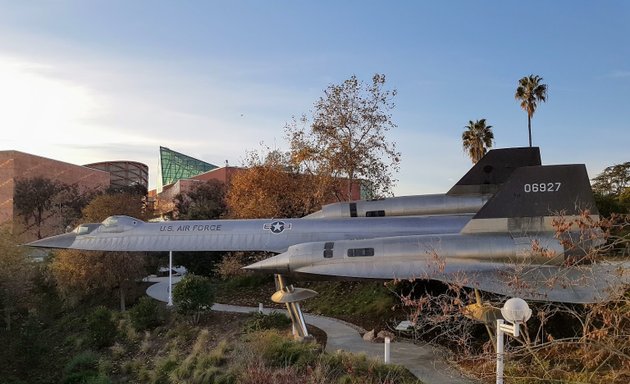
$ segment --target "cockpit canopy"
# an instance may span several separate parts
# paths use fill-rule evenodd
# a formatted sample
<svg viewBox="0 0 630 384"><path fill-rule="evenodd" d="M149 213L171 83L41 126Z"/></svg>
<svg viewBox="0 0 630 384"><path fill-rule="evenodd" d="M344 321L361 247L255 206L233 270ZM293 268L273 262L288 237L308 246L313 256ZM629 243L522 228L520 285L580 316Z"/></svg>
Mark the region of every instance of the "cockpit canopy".
<svg viewBox="0 0 630 384"><path fill-rule="evenodd" d="M75 228L72 232L77 235L85 235L90 233L101 225L100 223L88 223L86 224L81 224Z"/></svg>
<svg viewBox="0 0 630 384"><path fill-rule="evenodd" d="M92 233L94 231L108 233L117 233L126 231L135 228L144 221L131 217L122 215L118 215L116 216L110 216L101 223L94 223L82 224L76 227L72 232L78 235L84 235Z"/></svg>
<svg viewBox="0 0 630 384"><path fill-rule="evenodd" d="M118 216L111 216L104 220L99 230L103 232L108 232L112 233L117 232L123 232L134 228L138 226L142 221L138 219L132 217L120 215Z"/></svg>

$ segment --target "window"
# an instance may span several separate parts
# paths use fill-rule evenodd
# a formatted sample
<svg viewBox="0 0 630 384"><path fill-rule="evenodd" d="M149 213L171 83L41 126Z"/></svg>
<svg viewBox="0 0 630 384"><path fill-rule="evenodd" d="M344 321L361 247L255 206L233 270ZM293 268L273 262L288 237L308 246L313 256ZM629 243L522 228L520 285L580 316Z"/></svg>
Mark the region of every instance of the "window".
<svg viewBox="0 0 630 384"><path fill-rule="evenodd" d="M348 257L357 257L374 256L374 248L355 248L353 249L348 249L347 254Z"/></svg>
<svg viewBox="0 0 630 384"><path fill-rule="evenodd" d="M367 211L366 213L366 217L384 217L385 215L385 211L383 210L377 210L373 211Z"/></svg>
<svg viewBox="0 0 630 384"><path fill-rule="evenodd" d="M323 254L324 258L332 258L333 256L333 254L334 242L326 242L324 247L324 251Z"/></svg>

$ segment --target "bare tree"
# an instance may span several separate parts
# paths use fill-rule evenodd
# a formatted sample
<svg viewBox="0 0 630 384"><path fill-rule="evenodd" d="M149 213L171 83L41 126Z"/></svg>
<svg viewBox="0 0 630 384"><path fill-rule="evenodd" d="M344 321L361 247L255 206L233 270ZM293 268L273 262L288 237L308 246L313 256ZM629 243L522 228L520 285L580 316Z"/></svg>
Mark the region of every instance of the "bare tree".
<svg viewBox="0 0 630 384"><path fill-rule="evenodd" d="M359 181L374 196L389 195L395 183L392 173L397 171L401 155L396 149L396 144L387 140L386 135L389 130L396 127L390 113L394 106L393 100L397 90L385 90L385 75L375 73L370 84L365 84L354 75L340 84L332 84L324 91L324 95L315 104L312 121L305 116L299 119L295 119L287 125L286 132L290 144L292 161L303 170L324 178L329 182L333 179L343 178L347 179L347 188L343 196L343 200L351 200Z"/></svg>

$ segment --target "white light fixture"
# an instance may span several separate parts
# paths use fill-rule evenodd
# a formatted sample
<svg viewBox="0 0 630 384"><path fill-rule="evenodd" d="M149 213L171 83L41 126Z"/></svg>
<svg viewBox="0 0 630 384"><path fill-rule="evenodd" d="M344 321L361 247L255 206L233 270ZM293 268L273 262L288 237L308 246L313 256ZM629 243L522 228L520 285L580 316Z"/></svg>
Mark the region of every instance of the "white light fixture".
<svg viewBox="0 0 630 384"><path fill-rule="evenodd" d="M507 300L504 305L501 309L501 313L504 319L514 324L522 324L526 322L530 319L532 312L528 305L526 301L520 298L512 298Z"/></svg>
<svg viewBox="0 0 630 384"><path fill-rule="evenodd" d="M505 320L501 319L497 319L497 348L496 377L496 384L503 384L504 356L504 332L515 337L519 337L520 333L520 324L523 324L528 321L531 316L532 312L527 303L522 298L512 298L506 301L506 302L501 310L501 313ZM505 321L507 321L512 324L505 324Z"/></svg>

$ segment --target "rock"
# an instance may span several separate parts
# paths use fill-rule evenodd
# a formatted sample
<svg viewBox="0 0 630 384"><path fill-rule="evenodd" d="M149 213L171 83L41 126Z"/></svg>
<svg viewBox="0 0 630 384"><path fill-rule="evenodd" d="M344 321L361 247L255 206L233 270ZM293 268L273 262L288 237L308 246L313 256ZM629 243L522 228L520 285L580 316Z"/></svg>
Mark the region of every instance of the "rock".
<svg viewBox="0 0 630 384"><path fill-rule="evenodd" d="M378 339L382 339L382 342L384 342L384 339L387 337L391 338L390 339L390 341L394 341L395 336L392 332L384 330L382 330L378 332L377 337Z"/></svg>
<svg viewBox="0 0 630 384"><path fill-rule="evenodd" d="M363 336L363 340L371 342L373 342L375 337L375 330L373 330L366 332Z"/></svg>

